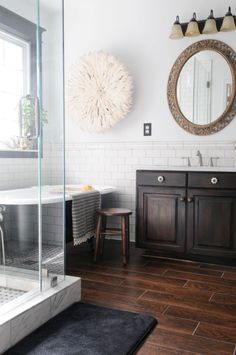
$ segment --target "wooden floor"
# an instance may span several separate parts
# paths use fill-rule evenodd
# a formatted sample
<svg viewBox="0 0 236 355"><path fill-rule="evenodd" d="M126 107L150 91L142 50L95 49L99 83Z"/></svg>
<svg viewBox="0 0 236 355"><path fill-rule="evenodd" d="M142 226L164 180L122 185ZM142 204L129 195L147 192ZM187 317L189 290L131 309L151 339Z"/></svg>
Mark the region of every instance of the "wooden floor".
<svg viewBox="0 0 236 355"><path fill-rule="evenodd" d="M236 268L232 267L205 264L198 262L188 262L164 259L153 259L141 257L143 252L132 247L130 263L127 267L122 267L119 242L111 241L106 241L103 260L94 265L92 261L90 250L88 244L78 247L69 247L67 254L67 273L73 275L82 277L82 300L90 303L119 309L146 313L155 316L159 323L137 354L146 355L161 354L165 355L216 354L236 354L235 346L236 342Z"/></svg>

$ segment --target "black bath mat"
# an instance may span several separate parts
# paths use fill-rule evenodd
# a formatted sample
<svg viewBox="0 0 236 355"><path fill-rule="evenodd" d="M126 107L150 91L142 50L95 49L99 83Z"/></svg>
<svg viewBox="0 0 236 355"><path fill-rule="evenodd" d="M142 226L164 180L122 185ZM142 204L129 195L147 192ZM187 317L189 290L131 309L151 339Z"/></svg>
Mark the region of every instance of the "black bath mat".
<svg viewBox="0 0 236 355"><path fill-rule="evenodd" d="M156 319L150 316L105 308L83 303L76 303L52 319L28 336L7 352L4 354L13 355L96 355L130 355L135 353L135 351L144 339L157 323Z"/></svg>

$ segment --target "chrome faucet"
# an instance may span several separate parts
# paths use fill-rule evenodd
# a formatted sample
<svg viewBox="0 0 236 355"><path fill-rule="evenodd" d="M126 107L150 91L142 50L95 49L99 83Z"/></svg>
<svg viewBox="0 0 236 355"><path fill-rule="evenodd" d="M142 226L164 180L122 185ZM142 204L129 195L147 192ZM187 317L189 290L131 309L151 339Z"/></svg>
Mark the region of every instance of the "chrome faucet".
<svg viewBox="0 0 236 355"><path fill-rule="evenodd" d="M203 160L201 152L198 150L196 155L199 159L199 166L203 166Z"/></svg>

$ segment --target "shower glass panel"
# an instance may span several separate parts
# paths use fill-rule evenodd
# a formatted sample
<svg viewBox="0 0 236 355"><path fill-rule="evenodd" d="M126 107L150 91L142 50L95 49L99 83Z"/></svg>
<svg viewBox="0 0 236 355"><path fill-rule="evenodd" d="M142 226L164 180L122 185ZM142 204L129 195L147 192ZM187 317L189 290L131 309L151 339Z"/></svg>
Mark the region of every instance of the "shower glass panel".
<svg viewBox="0 0 236 355"><path fill-rule="evenodd" d="M64 151L63 88L63 41L62 0L49 1L45 0L0 0L0 307L18 302L27 294L34 294L52 286L64 278L64 200Z"/></svg>
<svg viewBox="0 0 236 355"><path fill-rule="evenodd" d="M46 0L40 2L40 22L43 28L42 37L42 49L41 53L42 71L42 86L41 90L42 102L42 151L43 157L41 170L42 186L41 191L43 195L50 194L50 203L46 203L42 205L42 267L57 283L64 278L64 218L64 149L63 90L63 24L62 17L63 9L61 0L50 1Z"/></svg>

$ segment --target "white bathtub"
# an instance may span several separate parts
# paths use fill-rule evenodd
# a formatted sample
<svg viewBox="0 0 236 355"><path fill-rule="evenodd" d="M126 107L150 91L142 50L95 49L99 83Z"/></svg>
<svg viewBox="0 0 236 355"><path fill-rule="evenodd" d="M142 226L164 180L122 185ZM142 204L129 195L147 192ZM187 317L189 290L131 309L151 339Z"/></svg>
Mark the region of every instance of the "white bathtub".
<svg viewBox="0 0 236 355"><path fill-rule="evenodd" d="M37 186L28 188L9 190L0 191L0 205L35 205L39 203L39 190ZM55 203L63 201L63 187L60 185L46 185L42 187L42 198L41 200L43 204L48 204ZM66 189L65 200L68 201L72 200L73 196L81 194L90 193L88 192L84 192L80 189L85 185L66 185ZM115 191L115 188L110 186L93 186L95 190L98 190L103 195L111 193Z"/></svg>

